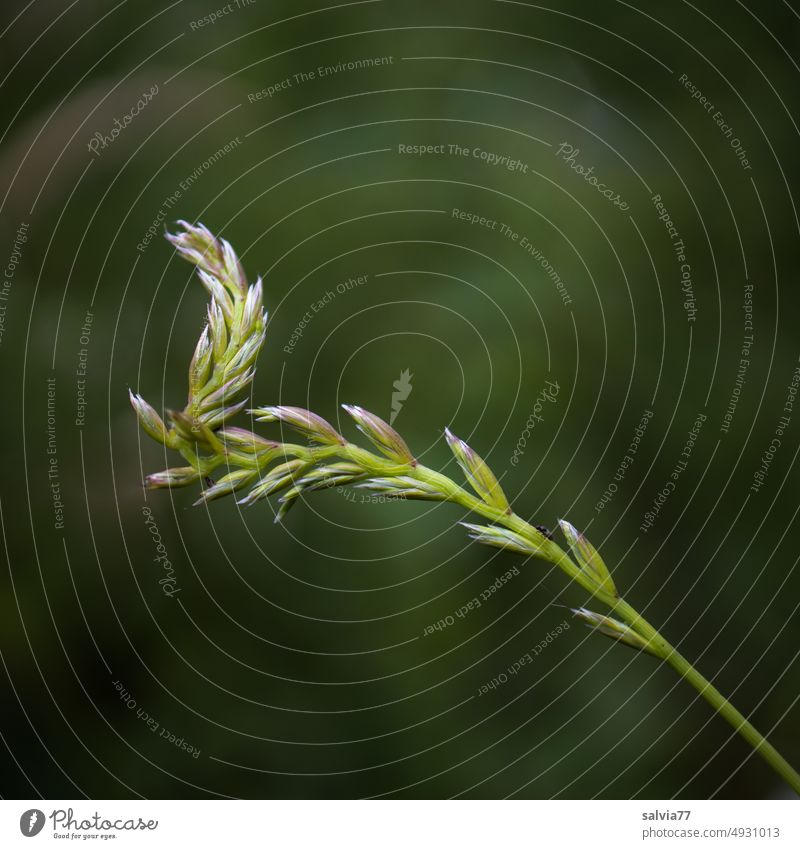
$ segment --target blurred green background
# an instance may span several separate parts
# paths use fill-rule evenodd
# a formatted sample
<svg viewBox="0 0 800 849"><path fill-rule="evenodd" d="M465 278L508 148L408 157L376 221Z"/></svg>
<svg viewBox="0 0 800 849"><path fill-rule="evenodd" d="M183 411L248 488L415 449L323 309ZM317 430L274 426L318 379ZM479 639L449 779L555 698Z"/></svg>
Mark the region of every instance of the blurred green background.
<svg viewBox="0 0 800 849"><path fill-rule="evenodd" d="M242 512L231 500L192 510L195 491L143 494L141 478L176 461L139 433L126 393L131 386L160 410L184 405L186 368L204 317L205 293L160 235L179 218L202 222L235 245L250 276L264 275L269 330L252 401L308 406L354 435L338 404L357 403L388 419L402 371L413 375L395 425L426 464L458 473L441 435L449 425L490 462L520 515L551 525L565 515L600 547L621 589L796 764L800 763L797 532L800 407L790 417L758 492L751 488L780 422L798 362L797 55L800 20L788 4L641 4L466 2L247 3L15 2L3 8L2 256L3 556L0 598L2 795L6 797L442 797L627 798L784 797L788 788L669 670L574 623L501 687L478 694L587 601L547 566L468 544L455 507L372 503L352 491L323 493L274 526L272 504ZM170 556L180 593L169 599L142 508L147 504ZM650 528L644 518L668 483L699 415L706 416L685 466ZM520 573L464 618L454 613L515 565ZM548 379L560 387L533 428L525 426ZM645 412L653 411L631 464L619 471ZM572 166L578 163L621 199L615 205ZM480 151L519 162L513 169L481 159ZM343 292L336 285L361 274L367 282ZM454 624L425 636L426 628L450 615ZM414 145L442 146L423 156L403 151ZM492 228L457 217L461 211L497 224ZM309 309L313 314L292 346L291 335Z"/></svg>

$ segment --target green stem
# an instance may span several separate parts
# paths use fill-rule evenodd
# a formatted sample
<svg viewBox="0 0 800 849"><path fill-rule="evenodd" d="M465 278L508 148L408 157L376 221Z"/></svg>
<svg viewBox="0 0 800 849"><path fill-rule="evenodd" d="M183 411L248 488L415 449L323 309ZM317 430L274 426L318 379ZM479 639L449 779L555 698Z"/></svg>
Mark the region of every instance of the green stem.
<svg viewBox="0 0 800 849"><path fill-rule="evenodd" d="M614 607L614 612L646 639L653 644L660 656L685 680L695 688L698 692L770 765L796 792L800 795L800 775L738 709L727 699L684 657L662 637L660 633L637 612L633 607L620 599Z"/></svg>
<svg viewBox="0 0 800 849"><path fill-rule="evenodd" d="M553 543L542 554L594 596L605 603L626 623L650 643L656 655L665 661L705 699L766 761L800 796L800 775L739 710L727 699L649 623L629 604L602 591L590 577L586 575L560 547ZM423 467L415 469L415 476L446 489L450 499L532 540L539 540L539 533L535 528L515 514L506 514L476 499L444 476Z"/></svg>
<svg viewBox="0 0 800 849"><path fill-rule="evenodd" d="M617 615L649 643L653 654L666 662L704 698L770 765L796 791L800 795L800 775L750 722L713 685L628 603L599 587L594 577L583 570L555 542L548 540L542 542L541 533L533 526L512 512L507 512L486 503L465 490L445 475L419 464L412 467L396 466L350 443L340 446L333 446L320 450L320 456L338 455L373 468L383 474L400 474L420 480L437 488L450 502L455 503L519 534L540 546L540 556L557 566L591 595L607 605Z"/></svg>

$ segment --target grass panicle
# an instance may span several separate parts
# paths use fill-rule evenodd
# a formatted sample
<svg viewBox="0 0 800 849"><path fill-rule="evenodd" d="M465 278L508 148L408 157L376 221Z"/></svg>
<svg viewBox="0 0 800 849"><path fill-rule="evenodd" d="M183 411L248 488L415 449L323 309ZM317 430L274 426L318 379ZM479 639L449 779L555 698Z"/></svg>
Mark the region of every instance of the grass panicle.
<svg viewBox="0 0 800 849"><path fill-rule="evenodd" d="M444 435L470 489L419 463L400 434L382 419L354 404L342 406L377 453L347 440L327 420L308 410L292 406L258 406L249 411L255 421L300 434L303 444L270 439L229 423L246 405L255 372L255 363L265 339L266 315L262 307L263 289L260 278L251 286L231 245L202 226L180 221L180 232L166 236L183 258L196 266L198 277L210 297L206 321L189 366L187 403L183 410L166 412L170 427L140 395L130 391L130 401L146 434L179 453L187 464L146 476L145 485L151 489L182 487L196 484L203 487L196 505L233 495L242 506L251 506L271 496L279 496L275 519L280 522L302 497L333 487L354 486L394 499L450 502L482 517L488 524L462 523L473 541L550 563L560 569L594 601L606 605L614 616L596 613L584 607L573 608L573 614L594 631L653 656L673 667L800 794L800 776L754 726L620 595L612 575L596 548L566 519L559 523L569 554L550 535L515 513L490 466L465 442L446 429Z"/></svg>

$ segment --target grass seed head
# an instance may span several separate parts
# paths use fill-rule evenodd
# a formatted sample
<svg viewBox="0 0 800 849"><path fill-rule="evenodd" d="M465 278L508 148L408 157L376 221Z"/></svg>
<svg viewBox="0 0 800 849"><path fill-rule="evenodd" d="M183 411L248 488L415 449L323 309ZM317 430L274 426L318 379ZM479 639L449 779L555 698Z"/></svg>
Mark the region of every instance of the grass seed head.
<svg viewBox="0 0 800 849"><path fill-rule="evenodd" d="M510 551L528 556L542 556L543 552L542 546L508 529L498 526L485 526L463 522L459 523L468 530L470 539L486 545Z"/></svg>
<svg viewBox="0 0 800 849"><path fill-rule="evenodd" d="M167 444L168 439L168 435L166 427L162 419L156 412L140 395L136 394L129 390L129 395L130 401L137 415L141 426L149 436L162 444Z"/></svg>
<svg viewBox="0 0 800 849"><path fill-rule="evenodd" d="M377 416L358 406L343 404L342 408L353 418L359 431L365 435L384 455L398 463L414 465L416 461L403 438L387 423Z"/></svg>
<svg viewBox="0 0 800 849"><path fill-rule="evenodd" d="M657 655L648 642L634 630L625 624L611 617L596 613L585 608L570 609L574 616L584 622L587 626L600 633L636 649Z"/></svg>
<svg viewBox="0 0 800 849"><path fill-rule="evenodd" d="M335 445L345 444L345 440L326 420L314 413L302 408L290 406L267 406L250 410L258 422L272 422L279 421L291 427L303 435L314 441L322 444Z"/></svg>
<svg viewBox="0 0 800 849"><path fill-rule="evenodd" d="M176 488L187 486L198 482L201 478L200 474L194 467L177 467L148 475L145 479L145 486L149 489Z"/></svg>
<svg viewBox="0 0 800 849"><path fill-rule="evenodd" d="M468 444L453 434L447 427L445 433L448 444L471 486L484 502L505 512L512 512L509 503L495 476L483 459L472 450Z"/></svg>
<svg viewBox="0 0 800 849"><path fill-rule="evenodd" d="M610 573L599 553L583 534L577 531L575 527L567 521L562 519L559 524L563 533L569 544L575 559L581 568L597 585L599 589L614 597L620 597Z"/></svg>

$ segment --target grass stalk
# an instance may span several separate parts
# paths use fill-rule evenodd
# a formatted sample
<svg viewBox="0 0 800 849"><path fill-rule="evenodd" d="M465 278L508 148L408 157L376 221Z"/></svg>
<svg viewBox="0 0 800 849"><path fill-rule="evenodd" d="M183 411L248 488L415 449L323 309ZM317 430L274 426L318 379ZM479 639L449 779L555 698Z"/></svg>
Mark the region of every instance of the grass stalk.
<svg viewBox="0 0 800 849"><path fill-rule="evenodd" d="M559 524L570 551L562 549L549 532L522 519L514 512L493 471L466 443L446 429L446 440L471 489L466 489L447 476L418 463L402 437L382 419L356 405L342 406L379 454L348 441L324 419L307 409L285 406L260 407L249 411L257 422L276 423L300 433L306 443L274 441L229 423L244 408L266 329L261 280L250 286L230 244L213 236L205 227L181 222L182 232L167 236L182 257L194 264L211 299L207 324L197 344L189 370L189 394L185 408L167 413L168 425L140 395L130 392L130 400L147 435L181 454L188 465L149 475L144 482L150 489L201 486L198 504L247 491L237 503L248 506L280 493L276 521L281 521L302 496L331 487L353 486L391 498L450 502L491 522L488 526L462 523L476 542L546 561L558 567L594 600L607 606L614 617L579 607L572 613L598 633L658 658L686 680L764 759L800 796L800 775L755 727L684 657L618 593L611 571L586 537L564 519ZM217 480L210 477L220 469L225 473Z"/></svg>

